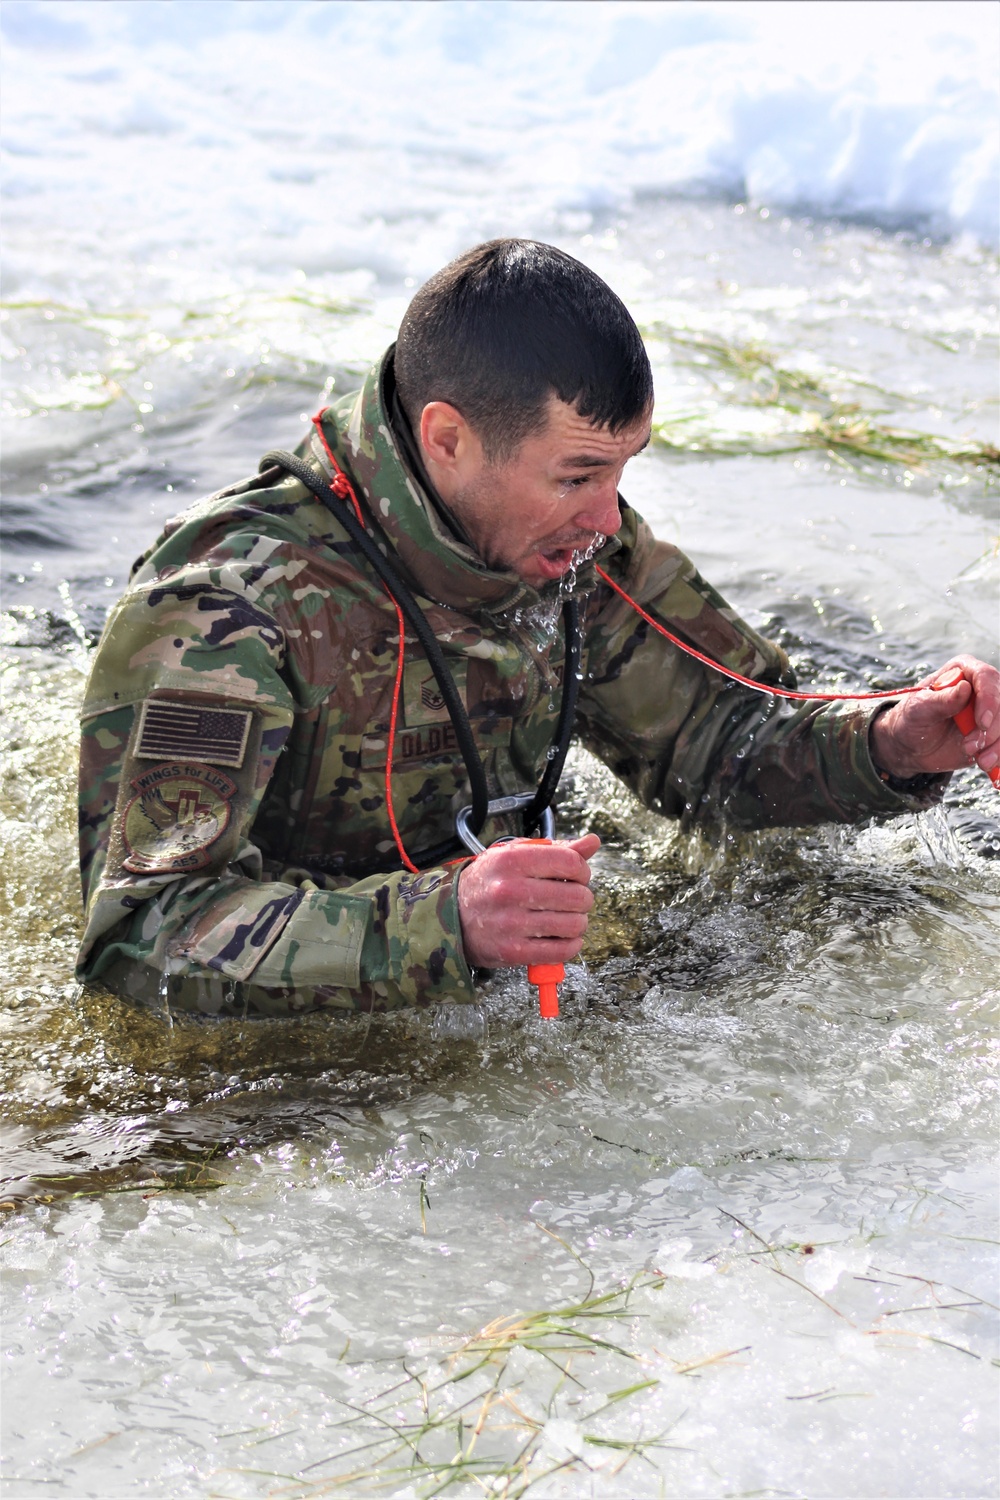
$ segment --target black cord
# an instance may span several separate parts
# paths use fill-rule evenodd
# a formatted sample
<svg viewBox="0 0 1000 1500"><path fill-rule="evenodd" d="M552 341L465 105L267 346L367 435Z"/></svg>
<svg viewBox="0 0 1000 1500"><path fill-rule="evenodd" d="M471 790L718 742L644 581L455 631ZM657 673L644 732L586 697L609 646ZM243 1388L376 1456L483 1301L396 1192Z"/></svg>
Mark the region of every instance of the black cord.
<svg viewBox="0 0 1000 1500"><path fill-rule="evenodd" d="M464 705L437 640L413 594L385 553L360 523L345 502L304 461L283 450L272 450L263 456L258 471L277 468L294 476L327 508L357 546L387 588L419 639L448 709L469 779L472 803L471 828L478 835L486 821L489 795L486 777ZM564 604L565 658L562 695L553 749L535 797L524 813L525 831L529 834L553 799L569 749L578 697L582 645L578 602L571 598ZM456 838L410 856L413 863L432 865L462 847ZM313 861L317 870L339 861Z"/></svg>
<svg viewBox="0 0 1000 1500"><path fill-rule="evenodd" d="M523 813L525 834L530 836L542 813L550 806L556 791L569 750L579 695L582 657L582 642L579 605L576 599L570 598L564 603L563 616L565 647L562 692L556 732L549 758L535 797Z"/></svg>
<svg viewBox="0 0 1000 1500"><path fill-rule="evenodd" d="M486 778L464 706L435 636L411 592L387 557L341 499L328 486L323 484L307 464L290 453L274 450L265 455L259 466L261 470L277 465L295 476L334 516L359 548L390 592L420 640L449 712L470 781L473 812L471 820L477 834L486 821L489 796Z"/></svg>

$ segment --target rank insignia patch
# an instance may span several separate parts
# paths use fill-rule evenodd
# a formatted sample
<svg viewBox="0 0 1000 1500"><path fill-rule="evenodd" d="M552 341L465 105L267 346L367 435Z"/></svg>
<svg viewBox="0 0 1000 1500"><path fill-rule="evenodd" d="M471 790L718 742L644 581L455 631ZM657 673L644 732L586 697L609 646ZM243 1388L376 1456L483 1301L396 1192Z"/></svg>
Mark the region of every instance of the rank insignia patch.
<svg viewBox="0 0 1000 1500"><path fill-rule="evenodd" d="M434 724L450 724L450 717L438 683L428 663L418 661L413 663L407 663L404 669L404 722L409 729ZM456 686L463 702L467 702L466 680L468 663L464 659L454 663L449 663Z"/></svg>
<svg viewBox="0 0 1000 1500"><path fill-rule="evenodd" d="M121 828L126 852L123 867L133 872L189 872L202 868L211 861L209 851L226 830L231 818L231 800L238 788L229 777L204 765L181 763L159 764L130 783L135 793L125 810Z"/></svg>
<svg viewBox="0 0 1000 1500"><path fill-rule="evenodd" d="M236 768L242 767L252 714L250 712L193 706L162 699L147 699L142 706L135 756L145 759L179 758Z"/></svg>

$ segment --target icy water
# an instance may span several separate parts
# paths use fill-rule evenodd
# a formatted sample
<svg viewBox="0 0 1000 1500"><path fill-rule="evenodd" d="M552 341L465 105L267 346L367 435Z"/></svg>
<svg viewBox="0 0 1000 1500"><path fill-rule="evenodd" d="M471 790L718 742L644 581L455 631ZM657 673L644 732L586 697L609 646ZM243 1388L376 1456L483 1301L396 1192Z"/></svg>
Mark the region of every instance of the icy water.
<svg viewBox="0 0 1000 1500"><path fill-rule="evenodd" d="M215 252L238 211L221 200L207 251L157 221L133 181L129 255L102 255L101 234L124 207L109 199L84 226L52 185L43 151L8 213L5 690L3 1076L4 1494L12 1497L425 1495L902 1497L992 1496L997 1486L996 1019L1000 965L1000 824L996 794L982 775L957 775L939 812L880 826L700 839L648 815L585 755L572 761L559 825L601 833L597 907L584 962L571 968L560 1022L540 1023L522 974L499 975L474 1008L352 1022L170 1023L71 982L80 906L73 837L76 710L92 641L133 557L187 500L252 470L268 445L291 445L325 389L348 390L391 337L416 275L407 221L308 268L251 236L226 264ZM659 441L626 472L624 493L754 621L789 648L803 681L837 689L905 682L957 650L997 659L996 256L968 238L952 243L719 199L640 197L607 206L471 210L443 167L422 269L498 227L552 238L605 274L636 311L656 363ZM89 130L73 140L93 184L109 183ZM198 178L178 169L164 190L194 211ZM107 151L161 140L140 118Z"/></svg>

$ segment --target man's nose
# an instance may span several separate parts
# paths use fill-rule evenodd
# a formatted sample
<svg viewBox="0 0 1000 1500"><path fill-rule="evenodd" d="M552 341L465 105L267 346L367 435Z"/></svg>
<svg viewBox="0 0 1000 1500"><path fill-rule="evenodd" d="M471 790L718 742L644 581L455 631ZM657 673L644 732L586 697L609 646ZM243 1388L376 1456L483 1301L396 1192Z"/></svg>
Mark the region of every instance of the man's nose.
<svg viewBox="0 0 1000 1500"><path fill-rule="evenodd" d="M590 494L588 502L574 517L574 522L580 530L598 532L606 536L612 536L620 529L622 521L618 498L617 482L613 479L601 485L599 492Z"/></svg>

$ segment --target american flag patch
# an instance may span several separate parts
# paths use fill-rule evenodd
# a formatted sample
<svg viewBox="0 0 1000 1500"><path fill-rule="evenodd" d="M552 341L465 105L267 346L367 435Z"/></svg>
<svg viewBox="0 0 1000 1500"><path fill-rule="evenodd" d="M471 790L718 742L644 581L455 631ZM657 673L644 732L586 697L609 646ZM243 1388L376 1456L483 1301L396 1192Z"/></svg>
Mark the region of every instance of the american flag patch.
<svg viewBox="0 0 1000 1500"><path fill-rule="evenodd" d="M238 768L242 766L252 717L251 712L189 706L170 701L149 699L143 703L135 755L140 758L162 759L187 759L192 761Z"/></svg>

